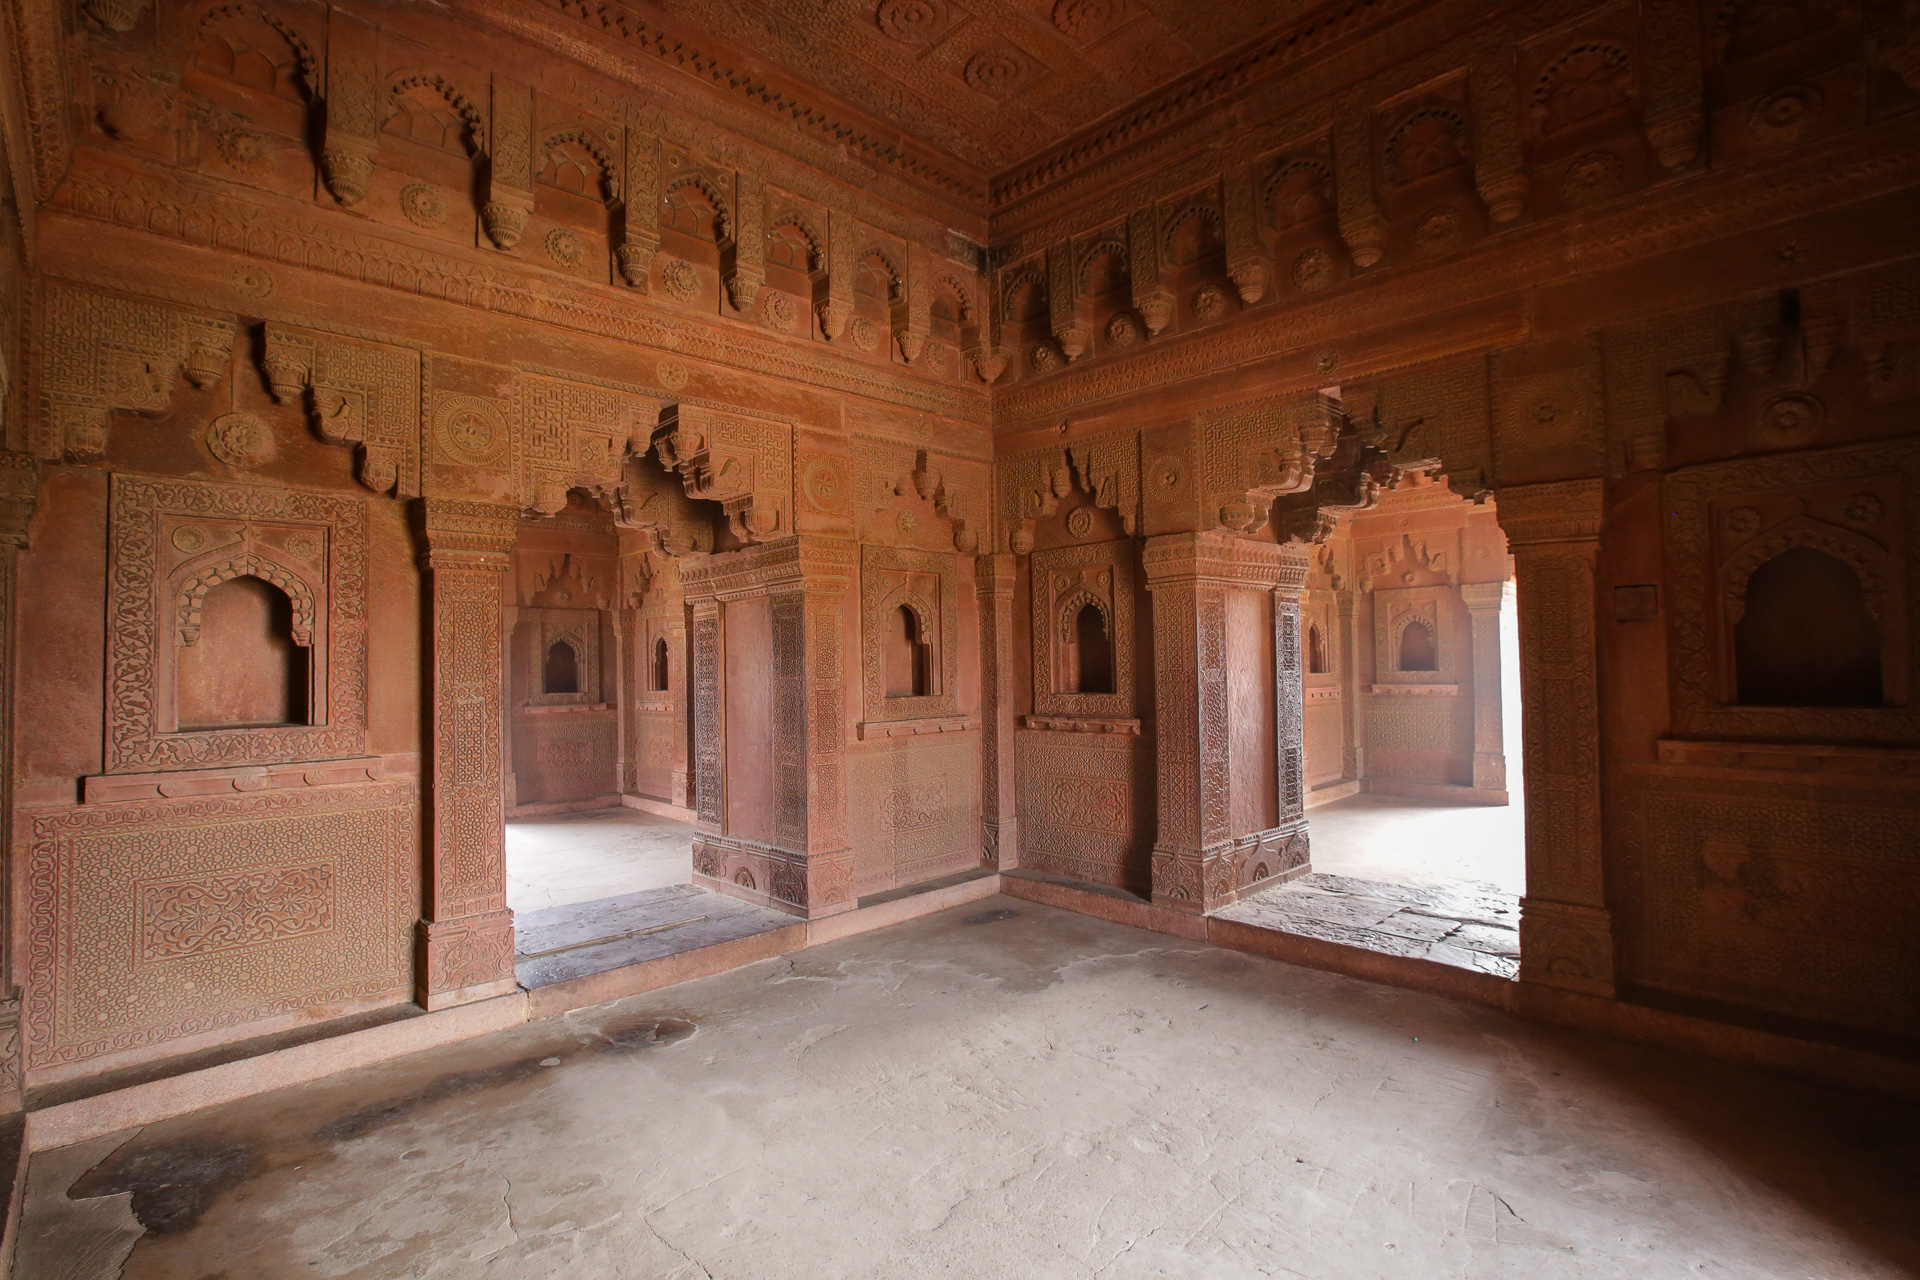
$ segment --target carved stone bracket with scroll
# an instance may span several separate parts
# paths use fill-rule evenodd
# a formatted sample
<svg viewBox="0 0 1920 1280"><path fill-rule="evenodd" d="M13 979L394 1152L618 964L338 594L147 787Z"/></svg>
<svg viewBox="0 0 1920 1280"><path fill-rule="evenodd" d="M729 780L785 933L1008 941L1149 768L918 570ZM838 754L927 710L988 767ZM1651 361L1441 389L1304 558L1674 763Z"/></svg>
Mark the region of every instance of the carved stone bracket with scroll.
<svg viewBox="0 0 1920 1280"><path fill-rule="evenodd" d="M793 429L787 425L682 403L665 410L652 440L663 462L680 473L689 497L719 502L736 537L747 543L768 541L792 533Z"/></svg>
<svg viewBox="0 0 1920 1280"><path fill-rule="evenodd" d="M316 432L330 443L359 447L357 473L362 483L375 492L410 497L420 494L420 406L421 360L418 350L268 322L262 362L275 400L286 405L305 399Z"/></svg>

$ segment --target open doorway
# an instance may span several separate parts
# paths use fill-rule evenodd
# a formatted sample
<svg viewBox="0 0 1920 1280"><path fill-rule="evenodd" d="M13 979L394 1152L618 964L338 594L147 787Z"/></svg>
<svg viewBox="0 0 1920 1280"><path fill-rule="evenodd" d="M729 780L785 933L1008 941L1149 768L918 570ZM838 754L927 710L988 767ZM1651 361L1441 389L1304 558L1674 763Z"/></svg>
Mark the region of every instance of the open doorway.
<svg viewBox="0 0 1920 1280"><path fill-rule="evenodd" d="M1228 908L1227 916L1268 927L1393 954L1422 957L1510 979L1517 975L1519 902L1524 892L1525 846L1520 769L1520 689L1517 615L1512 563L1492 500L1476 504L1457 497L1436 470L1405 471L1373 508L1347 516L1315 554L1302 605L1304 727L1312 874Z"/></svg>

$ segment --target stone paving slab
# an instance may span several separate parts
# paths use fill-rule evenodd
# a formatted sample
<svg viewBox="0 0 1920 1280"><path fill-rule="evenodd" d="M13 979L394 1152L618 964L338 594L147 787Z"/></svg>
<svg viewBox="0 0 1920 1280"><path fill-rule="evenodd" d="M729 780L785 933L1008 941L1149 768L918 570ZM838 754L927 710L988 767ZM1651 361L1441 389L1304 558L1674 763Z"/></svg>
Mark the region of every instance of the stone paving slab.
<svg viewBox="0 0 1920 1280"><path fill-rule="evenodd" d="M1517 976L1519 900L1485 885L1441 889L1393 885L1328 874L1312 874L1245 899L1217 913L1218 917L1258 927L1360 947L1383 954L1420 958L1510 978Z"/></svg>
<svg viewBox="0 0 1920 1280"><path fill-rule="evenodd" d="M677 885L527 913L516 918L516 978L529 990L727 942L793 925L796 917L688 885Z"/></svg>

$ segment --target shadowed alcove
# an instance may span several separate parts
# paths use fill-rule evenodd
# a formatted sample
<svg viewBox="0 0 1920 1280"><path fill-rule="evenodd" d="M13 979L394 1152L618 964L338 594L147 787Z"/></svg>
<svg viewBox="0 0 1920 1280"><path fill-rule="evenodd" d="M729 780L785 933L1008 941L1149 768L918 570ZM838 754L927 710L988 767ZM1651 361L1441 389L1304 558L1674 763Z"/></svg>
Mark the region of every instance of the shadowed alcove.
<svg viewBox="0 0 1920 1280"><path fill-rule="evenodd" d="M178 657L176 702L178 722L183 730L281 725L309 723L309 651L293 639L293 602L283 590L260 578L242 574L208 589L201 605L201 622L196 642L182 647Z"/></svg>
<svg viewBox="0 0 1920 1280"><path fill-rule="evenodd" d="M1860 579L1852 567L1825 552L1802 546L1786 550L1758 568L1747 582L1745 608L1735 633L1736 683L1739 703L1751 706L1870 707L1882 704L1881 628L1868 610Z"/></svg>

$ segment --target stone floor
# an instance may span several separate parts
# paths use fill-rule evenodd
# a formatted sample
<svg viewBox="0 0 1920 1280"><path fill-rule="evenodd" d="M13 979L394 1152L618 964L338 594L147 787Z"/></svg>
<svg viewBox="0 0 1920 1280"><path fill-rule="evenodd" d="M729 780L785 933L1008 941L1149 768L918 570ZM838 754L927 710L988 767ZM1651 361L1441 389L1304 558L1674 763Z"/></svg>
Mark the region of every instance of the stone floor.
<svg viewBox="0 0 1920 1280"><path fill-rule="evenodd" d="M1524 812L1518 801L1507 806L1445 805L1363 793L1308 810L1314 870L1363 880L1420 887L1474 886L1516 896L1524 892Z"/></svg>
<svg viewBox="0 0 1920 1280"><path fill-rule="evenodd" d="M1517 976L1519 957L1519 898L1481 885L1429 888L1374 882L1331 874L1315 873L1251 896L1216 913L1221 917L1260 927L1357 946L1387 954L1422 958L1509 978Z"/></svg>
<svg viewBox="0 0 1920 1280"><path fill-rule="evenodd" d="M681 884L691 881L691 824L619 806L512 821L506 825L507 905L519 914Z"/></svg>
<svg viewBox="0 0 1920 1280"><path fill-rule="evenodd" d="M796 917L771 908L754 905L723 894L686 885L671 886L524 913L515 917L516 976L521 986L532 989L790 926Z"/></svg>
<svg viewBox="0 0 1920 1280"><path fill-rule="evenodd" d="M655 993L32 1158L18 1275L36 1280L284 1280L288 1277L693 1280L1254 1277L1533 1280L1710 1276L1782 1280L1908 1277L1920 1269L1920 1109L1825 1090L997 897Z"/></svg>

